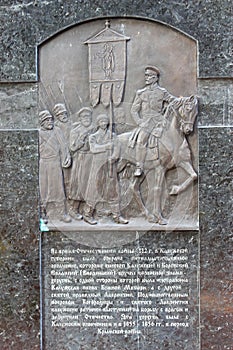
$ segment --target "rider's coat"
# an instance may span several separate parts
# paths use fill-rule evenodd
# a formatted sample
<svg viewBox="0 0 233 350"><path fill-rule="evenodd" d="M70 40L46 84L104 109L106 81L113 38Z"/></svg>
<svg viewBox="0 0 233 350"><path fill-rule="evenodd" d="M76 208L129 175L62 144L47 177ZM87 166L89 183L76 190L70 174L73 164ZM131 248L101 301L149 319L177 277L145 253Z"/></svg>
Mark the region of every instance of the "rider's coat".
<svg viewBox="0 0 233 350"><path fill-rule="evenodd" d="M131 114L136 123L138 127L134 132L131 139L132 143L137 143L141 133L148 134L147 141L147 146L151 148L156 147L156 138L161 137L166 120L164 116L164 110L167 104L174 100L176 98L169 93L166 89L161 87L157 83L145 87L137 91L132 106L131 110Z"/></svg>

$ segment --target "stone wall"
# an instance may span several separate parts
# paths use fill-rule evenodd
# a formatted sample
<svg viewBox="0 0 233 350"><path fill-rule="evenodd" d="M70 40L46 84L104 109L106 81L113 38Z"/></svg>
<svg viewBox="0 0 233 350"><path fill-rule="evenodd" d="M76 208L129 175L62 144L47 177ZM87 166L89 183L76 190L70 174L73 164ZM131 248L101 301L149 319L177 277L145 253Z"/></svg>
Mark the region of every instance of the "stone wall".
<svg viewBox="0 0 233 350"><path fill-rule="evenodd" d="M229 0L177 1L172 0L160 1L147 0L99 1L71 0L25 1L1 1L0 10L1 43L0 48L1 61L0 72L0 132L1 194L0 279L1 303L0 310L1 350L40 349L39 333L40 329L39 308L40 304L39 271L38 175L38 106L38 97L36 48L39 43L63 28L91 18L109 16L141 16L165 22L183 31L197 39L199 43L199 79L198 84L200 105L199 122L199 151L200 163L199 172L200 182L199 203L201 227L200 236L200 259L201 349L231 349L231 310L232 299L230 287L230 264L232 260L232 253L230 243L230 199L232 192L232 167L230 163L232 126L232 80L231 38L232 6Z"/></svg>

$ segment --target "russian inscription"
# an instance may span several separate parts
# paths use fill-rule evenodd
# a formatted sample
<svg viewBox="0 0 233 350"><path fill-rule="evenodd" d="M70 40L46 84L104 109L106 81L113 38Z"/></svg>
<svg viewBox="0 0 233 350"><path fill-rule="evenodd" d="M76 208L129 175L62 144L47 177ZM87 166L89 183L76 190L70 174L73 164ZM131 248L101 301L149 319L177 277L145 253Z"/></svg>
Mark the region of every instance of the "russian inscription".
<svg viewBox="0 0 233 350"><path fill-rule="evenodd" d="M63 347L69 349L133 349L158 350L170 348L176 350L196 350L198 345L197 323L198 319L197 257L197 236L192 232L198 228L197 203L197 135L195 125L198 109L198 101L196 95L196 41L162 24L153 22L118 18L105 21L98 20L76 26L66 30L40 47L40 175L41 213L43 228L52 231L43 235L43 276L44 288L43 329L45 349Z"/></svg>
<svg viewBox="0 0 233 350"><path fill-rule="evenodd" d="M132 340L135 336L140 344L146 343L145 349L156 349L155 344L162 347L164 336L170 338L169 334L176 334L179 339L187 337L189 341L189 349L197 349L198 340L197 335L198 308L197 263L197 236L192 234L178 234L176 243L173 242L172 236L166 235L167 243L165 247L162 233L148 233L139 240L127 245L110 248L102 248L90 247L70 241L67 237L59 241L56 234L51 237L51 232L46 239L45 254L45 289L50 292L47 294L44 327L48 339L59 333L58 339L52 339L53 345L60 341L64 342L68 333L71 340L76 342L76 346L83 344L91 347L89 340L82 341L88 333L92 334L96 344L99 344L98 336L111 337L118 337L118 342L125 341L127 336ZM175 350L183 347L174 346ZM171 338L168 344L172 344ZM114 348L118 349L117 344Z"/></svg>
<svg viewBox="0 0 233 350"><path fill-rule="evenodd" d="M97 328L97 332L101 334L108 333L122 334L133 333L141 333L142 327L190 327L189 320L189 300L190 296L188 286L190 282L187 272L189 267L188 262L188 248L176 249L163 249L159 248L153 249L144 248L132 249L123 248L107 249L55 249L50 250L51 270L50 274L51 292L51 315L52 327L70 327L75 326ZM75 257L77 253L82 255L81 263L77 264ZM129 254L129 259L125 263L124 254ZM96 256L101 257L97 262ZM115 306L111 303L113 298ZM135 319L134 315L139 314Z"/></svg>

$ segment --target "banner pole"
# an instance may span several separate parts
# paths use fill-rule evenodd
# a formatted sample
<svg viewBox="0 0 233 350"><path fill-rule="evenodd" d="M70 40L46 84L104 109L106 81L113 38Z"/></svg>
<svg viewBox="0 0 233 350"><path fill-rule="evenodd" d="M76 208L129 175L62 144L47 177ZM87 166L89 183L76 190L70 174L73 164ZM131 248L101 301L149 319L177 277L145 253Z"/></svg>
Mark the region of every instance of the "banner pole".
<svg viewBox="0 0 233 350"><path fill-rule="evenodd" d="M113 84L111 85L110 100L110 114L109 119L110 117L109 125L110 137L111 143L113 139L113 124L114 116L113 109L112 96L112 92ZM109 177L113 178L113 165L111 159L110 160L109 158ZM110 151L110 158L112 158L111 157L113 153L113 146L112 149Z"/></svg>

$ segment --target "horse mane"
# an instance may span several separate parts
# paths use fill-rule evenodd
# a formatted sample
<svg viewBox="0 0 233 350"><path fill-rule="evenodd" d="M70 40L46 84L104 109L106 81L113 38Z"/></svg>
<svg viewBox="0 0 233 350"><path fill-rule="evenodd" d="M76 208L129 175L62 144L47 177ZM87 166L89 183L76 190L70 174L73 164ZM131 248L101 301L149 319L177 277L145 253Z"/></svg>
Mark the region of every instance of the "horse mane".
<svg viewBox="0 0 233 350"><path fill-rule="evenodd" d="M180 117L176 119L180 119L181 117L179 112L178 114L178 110L180 107L184 108L186 104L192 102L193 106L193 108L196 108L198 103L197 97L195 96L192 96L188 97L180 97L176 98L168 104L165 114L165 118L169 121L173 118L173 114L175 111L178 115Z"/></svg>
<svg viewBox="0 0 233 350"><path fill-rule="evenodd" d="M169 103L166 108L164 116L167 121L171 122L171 121L174 116L174 112L175 112L181 107L184 98L183 97L181 98L176 98Z"/></svg>

